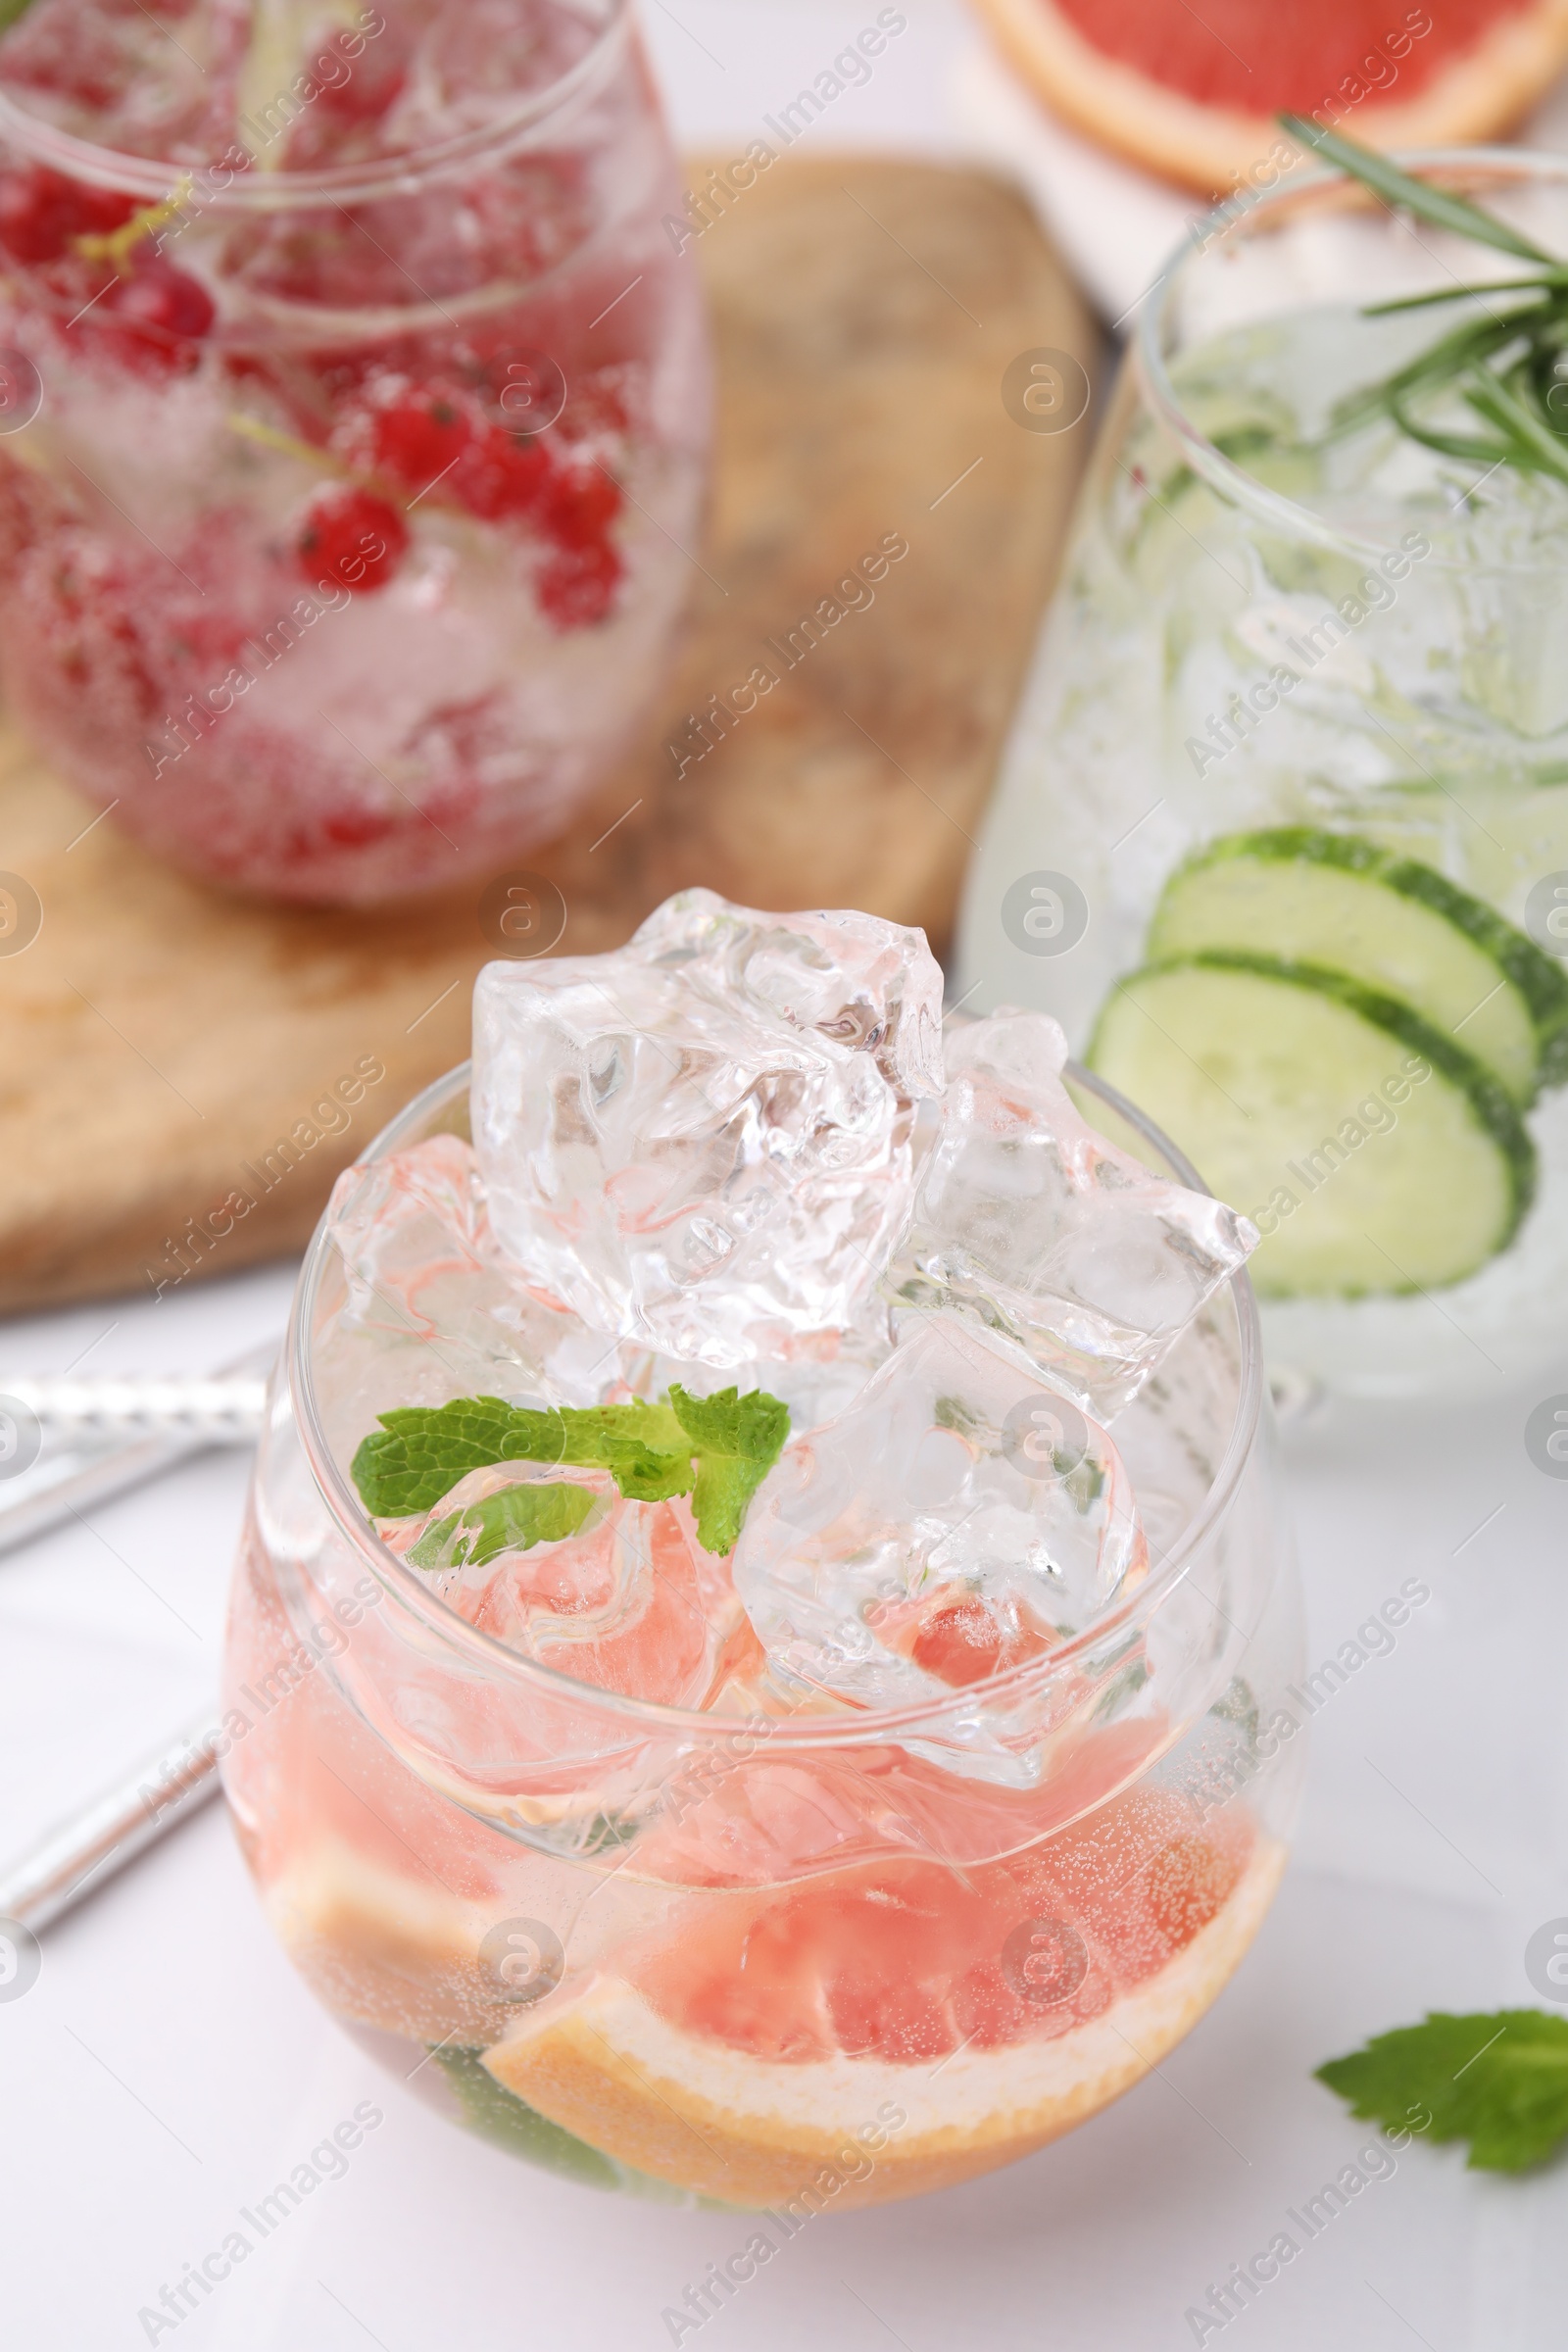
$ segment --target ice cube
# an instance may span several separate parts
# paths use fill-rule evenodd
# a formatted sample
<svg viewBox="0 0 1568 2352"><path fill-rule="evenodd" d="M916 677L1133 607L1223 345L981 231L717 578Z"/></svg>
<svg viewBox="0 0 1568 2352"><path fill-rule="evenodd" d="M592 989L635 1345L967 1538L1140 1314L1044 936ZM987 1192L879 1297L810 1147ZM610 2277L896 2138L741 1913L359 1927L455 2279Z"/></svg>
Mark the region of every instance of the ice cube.
<svg viewBox="0 0 1568 2352"><path fill-rule="evenodd" d="M844 1416L792 1442L753 1502L733 1559L734 1584L776 1676L881 1708L931 1701L1045 1655L1146 1573L1147 1554L1130 1484L1107 1433L1035 1374L1030 1364L955 1314L915 1316L895 1351Z"/></svg>
<svg viewBox="0 0 1568 2352"><path fill-rule="evenodd" d="M860 1320L910 1207L914 1102L941 1091L940 973L921 933L853 911L768 915L695 889L665 902L613 956L491 963L479 974L474 1003L473 1129L496 1237L525 1277L595 1327L662 1353L723 1369L791 1352Z"/></svg>
<svg viewBox="0 0 1568 2352"><path fill-rule="evenodd" d="M1061 1028L1045 1014L1008 1009L951 1031L947 1040L948 1083L937 1139L920 1163L912 1218L888 1279L892 1294L914 1305L957 1307L1022 1348L1045 1375L1087 1411L1108 1420L1135 1396L1217 1285L1242 1266L1259 1237L1248 1219L1208 1197L1156 1176L1091 1130L1075 1108L1060 1078L1067 1051Z"/></svg>
<svg viewBox="0 0 1568 2352"><path fill-rule="evenodd" d="M592 1405L621 1377L615 1351L603 1335L532 1293L494 1246L472 1146L454 1135L438 1135L380 1159L351 1167L337 1182L327 1212L327 1241L341 1267L341 1289L335 1297L329 1276L314 1347L317 1395L333 1449L345 1463L379 1412L409 1404L438 1404L458 1396L491 1394L516 1400Z"/></svg>
<svg viewBox="0 0 1568 2352"><path fill-rule="evenodd" d="M622 1345L619 1353L620 1377L628 1394L657 1403L676 1381L701 1397L733 1384L743 1394L759 1388L786 1404L792 1429L799 1432L839 1416L855 1401L874 1372L889 1358L896 1344L894 1313L887 1299L875 1292L854 1324L797 1343L786 1355L751 1358L739 1364L719 1368Z"/></svg>

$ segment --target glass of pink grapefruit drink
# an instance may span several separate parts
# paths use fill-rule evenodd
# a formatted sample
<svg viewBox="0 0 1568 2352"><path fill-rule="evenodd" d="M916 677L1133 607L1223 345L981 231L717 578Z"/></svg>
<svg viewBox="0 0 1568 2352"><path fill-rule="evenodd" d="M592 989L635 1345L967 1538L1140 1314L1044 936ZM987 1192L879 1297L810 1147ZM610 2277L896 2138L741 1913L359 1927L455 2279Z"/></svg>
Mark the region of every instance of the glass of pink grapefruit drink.
<svg viewBox="0 0 1568 2352"><path fill-rule="evenodd" d="M1008 1555L950 1571L931 1538L951 1475L1012 1477L974 1400L1000 1361L967 1324L932 1392L887 1394L910 1342L867 1341L869 1309L836 1355L817 1343L759 1366L791 1400L713 1389L721 1371L622 1349L565 1314L560 1292L498 1272L499 1191L477 1174L466 1069L414 1102L343 1182L303 1271L235 1577L220 1746L232 1815L271 1928L336 2018L433 2101L514 2152L590 2183L792 2215L915 2194L1014 2160L1078 2125L1135 2084L1208 2009L1245 1954L1280 1880L1303 1752L1295 1573L1282 1516L1253 1301L1241 1265L1218 1284L1106 1436L1054 1388L1028 1478L1077 1481L1075 1510L1121 1520L1125 1571L1106 1597L1074 1584L1066 1521L1050 1521L1053 1555L1023 1600L1006 1581L1031 1544L991 1488L948 1511L946 1542L989 1522ZM841 1480L833 1511L871 1509L873 1449L889 1458L925 1563L811 1648L804 1605L787 1640L778 1622L810 1538L802 1482ZM1101 1081L1076 1076L1077 1099L1132 1166L1190 1185L1187 1163ZM675 1412L681 1476L648 1471ZM447 1430L462 1442L432 1477L418 1448ZM568 1391L603 1403L550 1408L503 1400ZM876 1546L864 1529L838 1552L857 1574Z"/></svg>
<svg viewBox="0 0 1568 2352"><path fill-rule="evenodd" d="M661 673L693 571L709 434L709 366L699 286L663 232L675 163L625 0L406 0L312 13L186 0L131 11L107 0L34 0L0 39L0 678L15 711L68 778L117 824L201 877L295 901L365 903L463 881L557 831L625 741Z"/></svg>

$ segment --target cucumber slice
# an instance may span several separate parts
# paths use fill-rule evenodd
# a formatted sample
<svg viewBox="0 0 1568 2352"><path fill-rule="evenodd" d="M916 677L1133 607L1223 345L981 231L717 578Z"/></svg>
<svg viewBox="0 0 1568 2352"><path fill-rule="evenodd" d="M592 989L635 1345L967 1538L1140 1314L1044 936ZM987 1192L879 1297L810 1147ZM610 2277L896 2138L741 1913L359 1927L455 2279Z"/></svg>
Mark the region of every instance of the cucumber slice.
<svg viewBox="0 0 1568 2352"><path fill-rule="evenodd" d="M1466 1054L1489 1068L1519 1102L1529 1102L1541 1082L1568 1076L1568 978L1531 940L1492 908L1418 860L1400 858L1360 837L1302 827L1236 834L1217 841L1170 878L1147 943L1150 961L1162 961L1216 950L1313 962L1401 1001Z"/></svg>
<svg viewBox="0 0 1568 2352"><path fill-rule="evenodd" d="M1117 985L1102 1010L1087 1060L1175 1139L1220 1197L1251 1216L1266 1236L1250 1264L1256 1287L1265 1296L1352 1296L1424 1290L1458 1282L1507 1246L1534 1196L1535 1152L1509 1095L1489 1071L1401 1004L1335 971L1301 962L1216 952L1147 967Z"/></svg>

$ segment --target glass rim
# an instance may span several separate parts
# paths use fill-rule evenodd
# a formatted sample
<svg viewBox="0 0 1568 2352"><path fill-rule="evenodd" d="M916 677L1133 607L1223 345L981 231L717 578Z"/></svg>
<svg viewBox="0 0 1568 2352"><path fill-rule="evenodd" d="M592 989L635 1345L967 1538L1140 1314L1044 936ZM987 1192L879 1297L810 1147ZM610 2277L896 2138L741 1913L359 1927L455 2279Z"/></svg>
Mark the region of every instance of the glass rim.
<svg viewBox="0 0 1568 2352"><path fill-rule="evenodd" d="M1152 406L1200 474L1235 504L1252 511L1291 535L1373 564L1401 550L1336 527L1312 510L1266 486L1217 447L1192 420L1172 380L1160 343L1173 303L1188 272L1201 263L1233 232L1248 234L1257 221L1337 187L1350 195L1360 185L1340 170L1328 166L1298 176L1294 173L1239 205L1233 196L1192 221L1144 298L1132 349ZM1479 145L1400 149L1388 159L1413 173L1497 173L1523 183L1558 181L1568 188L1568 155L1531 148ZM1442 568L1474 569L1471 558L1433 547L1431 559ZM1509 565L1506 570L1541 568Z"/></svg>
<svg viewBox="0 0 1568 2352"><path fill-rule="evenodd" d="M193 165L128 154L62 130L27 111L0 87L0 142L77 179L157 202L172 199L189 180L191 197L204 211L257 213L408 196L524 138L579 98L627 39L632 21L631 0L603 0L605 19L582 56L555 80L519 96L516 105L498 120L408 152L312 172L261 171L254 165L230 170L220 159ZM221 187L209 184L225 169L230 173ZM277 106L288 93L278 93L266 104Z"/></svg>
<svg viewBox="0 0 1568 2352"><path fill-rule="evenodd" d="M288 1386L301 1445L314 1482L338 1535L346 1539L385 1592L468 1664L495 1680L614 1719L629 1729L714 1743L742 1736L801 1748L881 1745L899 1737L939 1730L946 1717L974 1708L978 1699L1014 1702L1075 1669L1086 1651L1152 1618L1183 1582L1200 1549L1228 1511L1257 1444L1263 1403L1263 1357L1257 1303L1245 1263L1218 1287L1229 1295L1237 1325L1238 1390L1235 1419L1202 1501L1176 1541L1137 1586L1045 1656L974 1686L896 1708L859 1710L852 1719L766 1715L721 1715L603 1690L519 1653L454 1611L378 1535L324 1438L316 1401L311 1343L318 1287L329 1260L327 1209L313 1233L296 1285L279 1369ZM472 1063L466 1060L426 1086L378 1133L354 1164L362 1167L401 1148L412 1132L456 1100L468 1081ZM1184 1153L1115 1089L1073 1059L1063 1073L1071 1084L1095 1096L1151 1145L1183 1183L1212 1198Z"/></svg>

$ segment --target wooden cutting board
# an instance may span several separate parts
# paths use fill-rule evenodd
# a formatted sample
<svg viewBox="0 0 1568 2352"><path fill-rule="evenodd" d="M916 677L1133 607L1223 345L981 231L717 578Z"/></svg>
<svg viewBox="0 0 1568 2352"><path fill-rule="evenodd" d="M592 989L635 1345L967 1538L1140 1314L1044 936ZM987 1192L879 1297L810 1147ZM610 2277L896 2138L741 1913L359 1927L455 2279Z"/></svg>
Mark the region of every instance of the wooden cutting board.
<svg viewBox="0 0 1568 2352"><path fill-rule="evenodd" d="M689 629L666 698L641 742L566 838L518 861L559 891L563 954L612 948L671 890L697 882L761 906L858 906L926 928L939 955L1052 575L1088 443L1089 422L1055 433L1022 429L1003 402L1003 375L1020 353L1054 347L1093 367L1094 337L1083 308L1018 197L990 176L910 163L842 157L779 163L696 246L712 305L720 387L714 495ZM413 1092L466 1054L470 981L495 948L482 928L483 890L368 912L280 910L211 892L168 870L92 814L12 732L0 726L0 866L38 894L42 927L26 950L0 959L0 1311L113 1290L158 1290L302 1246L336 1174ZM769 654L859 561L897 539L908 552L791 667ZM690 718L766 661L781 682L705 755Z"/></svg>

